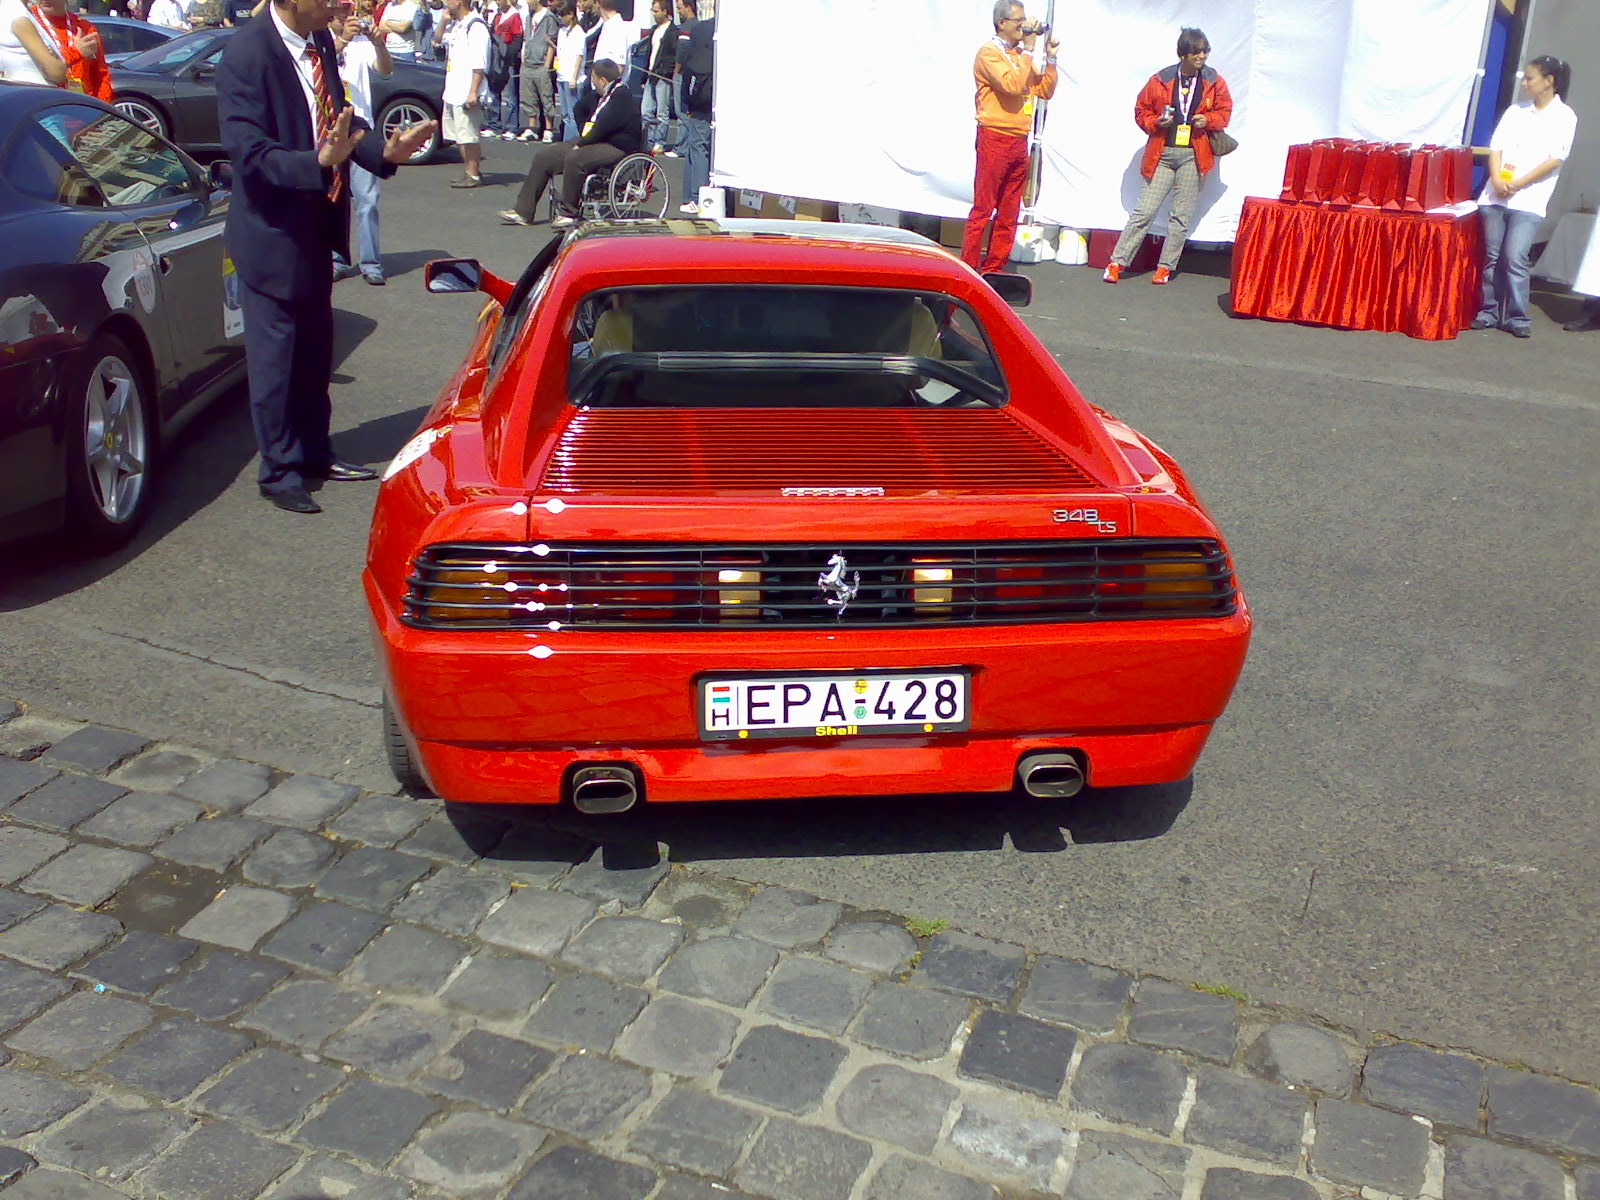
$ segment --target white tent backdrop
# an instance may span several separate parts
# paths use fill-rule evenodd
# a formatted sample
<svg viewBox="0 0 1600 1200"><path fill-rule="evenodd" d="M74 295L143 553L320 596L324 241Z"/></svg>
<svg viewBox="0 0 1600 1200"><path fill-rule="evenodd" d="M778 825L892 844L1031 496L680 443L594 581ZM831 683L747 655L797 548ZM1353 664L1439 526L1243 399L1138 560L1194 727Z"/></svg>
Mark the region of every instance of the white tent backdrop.
<svg viewBox="0 0 1600 1200"><path fill-rule="evenodd" d="M1057 9L1061 80L1044 129L1045 166L1036 216L1044 222L1082 228L1121 228L1142 184L1137 167L1146 140L1131 119L1135 96L1153 71L1174 61L1177 32L1185 24L1200 24L1212 42L1211 64L1225 77L1235 100L1233 131L1241 147L1207 180L1194 239L1232 241L1244 195L1278 195L1287 146L1322 135L1453 144L1461 141L1491 0L1125 0L1062 0ZM974 163L972 59L992 27L988 0L719 0L714 184L949 216L965 216L970 206ZM1043 17L1045 0L1028 0L1029 17Z"/></svg>

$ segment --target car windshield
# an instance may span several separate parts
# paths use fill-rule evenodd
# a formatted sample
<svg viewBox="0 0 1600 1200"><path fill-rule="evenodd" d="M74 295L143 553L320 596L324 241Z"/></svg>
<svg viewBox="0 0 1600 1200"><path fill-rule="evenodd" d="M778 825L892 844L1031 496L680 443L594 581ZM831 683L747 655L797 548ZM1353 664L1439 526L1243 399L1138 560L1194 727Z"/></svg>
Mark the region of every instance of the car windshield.
<svg viewBox="0 0 1600 1200"><path fill-rule="evenodd" d="M996 407L1005 401L1004 379L976 316L962 303L942 294L891 289L775 286L628 287L591 293L579 304L571 330L570 400L594 407Z"/></svg>
<svg viewBox="0 0 1600 1200"><path fill-rule="evenodd" d="M211 45L217 36L214 32L207 30L181 35L152 48L130 56L122 60L119 66L127 69L159 72L177 68Z"/></svg>

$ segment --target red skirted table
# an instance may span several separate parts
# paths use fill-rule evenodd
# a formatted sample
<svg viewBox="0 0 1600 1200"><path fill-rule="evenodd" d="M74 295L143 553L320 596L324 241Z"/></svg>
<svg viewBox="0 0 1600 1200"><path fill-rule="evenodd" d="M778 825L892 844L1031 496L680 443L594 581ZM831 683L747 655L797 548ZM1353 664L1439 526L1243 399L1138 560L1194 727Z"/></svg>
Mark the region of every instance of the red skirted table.
<svg viewBox="0 0 1600 1200"><path fill-rule="evenodd" d="M1398 331L1419 339L1448 340L1470 325L1480 303L1481 223L1476 210L1465 213L1406 213L1367 209L1335 209L1250 196L1244 202L1232 259L1231 305L1237 315L1352 329Z"/></svg>

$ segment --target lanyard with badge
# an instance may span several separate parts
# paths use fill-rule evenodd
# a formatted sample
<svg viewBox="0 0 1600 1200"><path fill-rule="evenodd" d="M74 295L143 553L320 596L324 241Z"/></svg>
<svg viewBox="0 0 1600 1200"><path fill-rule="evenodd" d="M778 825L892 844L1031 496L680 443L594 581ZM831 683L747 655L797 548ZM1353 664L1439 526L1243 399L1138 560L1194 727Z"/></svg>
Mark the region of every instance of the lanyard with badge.
<svg viewBox="0 0 1600 1200"><path fill-rule="evenodd" d="M1014 62L1011 56L1015 54L1024 56L1024 61L1028 61L1023 52L1009 45L997 36L993 39L994 44L998 46L1009 62ZM1021 111L1023 116L1031 119L1034 113L1035 99L1030 88L1024 99Z"/></svg>
<svg viewBox="0 0 1600 1200"><path fill-rule="evenodd" d="M73 34L79 31L74 27L78 19L68 12L63 25L56 24L36 5L29 5L29 11L37 28L46 32L50 40L46 47L57 57L66 63ZM62 86L66 89L83 93L86 89L81 79L70 73Z"/></svg>
<svg viewBox="0 0 1600 1200"><path fill-rule="evenodd" d="M1188 147L1192 145L1192 121L1199 104L1201 90L1199 73L1186 77L1180 71L1175 84L1175 97L1178 101L1177 108L1178 123L1174 131L1174 147Z"/></svg>
<svg viewBox="0 0 1600 1200"><path fill-rule="evenodd" d="M585 138L589 137L601 112L612 97L618 85L615 81L608 87L606 92L601 98L590 118L585 124L580 132L580 136Z"/></svg>

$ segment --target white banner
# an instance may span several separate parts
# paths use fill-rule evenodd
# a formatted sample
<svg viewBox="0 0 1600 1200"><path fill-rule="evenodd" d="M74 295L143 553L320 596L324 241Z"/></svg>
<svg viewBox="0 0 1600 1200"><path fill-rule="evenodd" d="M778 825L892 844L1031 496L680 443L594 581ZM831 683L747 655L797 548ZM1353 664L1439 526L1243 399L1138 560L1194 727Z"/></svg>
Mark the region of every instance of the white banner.
<svg viewBox="0 0 1600 1200"><path fill-rule="evenodd" d="M1150 74L1174 61L1179 28L1198 23L1212 42L1211 64L1227 81L1235 102L1231 129L1241 146L1205 181L1194 240L1232 241L1244 195L1278 195L1287 146L1326 135L1456 145L1462 136L1491 0L1133 0L1062 0L1056 12L1061 78L1043 127L1044 172L1036 217L1049 224L1120 230L1143 184L1138 169L1146 138L1133 122L1134 100ZM992 31L991 0L791 0L776 8L767 0L719 0L714 184L958 217L970 208L974 165L972 57ZM1045 18L1047 0L1027 0L1029 18Z"/></svg>

